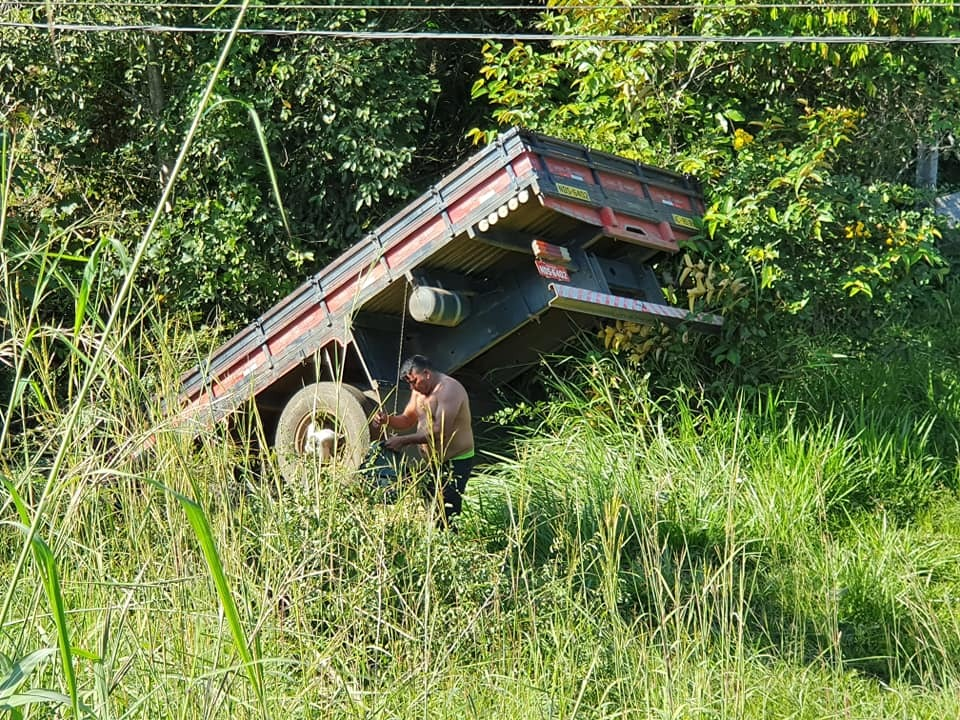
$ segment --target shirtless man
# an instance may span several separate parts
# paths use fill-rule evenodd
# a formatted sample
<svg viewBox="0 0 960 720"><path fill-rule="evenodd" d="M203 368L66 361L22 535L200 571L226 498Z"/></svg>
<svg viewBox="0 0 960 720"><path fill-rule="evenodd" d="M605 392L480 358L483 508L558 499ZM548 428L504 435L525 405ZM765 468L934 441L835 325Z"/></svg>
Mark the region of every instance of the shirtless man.
<svg viewBox="0 0 960 720"><path fill-rule="evenodd" d="M430 468L439 472L442 499L441 518L444 524L461 511L463 494L474 463L474 440L468 396L462 384L450 376L435 369L429 359L421 355L414 355L405 361L401 367L400 377L411 387L411 397L402 414L394 415L381 411L374 420L378 426L400 431L416 429L409 433L389 436L384 443L386 448L396 452L407 446L416 445L422 458L426 460ZM436 498L435 487L429 498Z"/></svg>

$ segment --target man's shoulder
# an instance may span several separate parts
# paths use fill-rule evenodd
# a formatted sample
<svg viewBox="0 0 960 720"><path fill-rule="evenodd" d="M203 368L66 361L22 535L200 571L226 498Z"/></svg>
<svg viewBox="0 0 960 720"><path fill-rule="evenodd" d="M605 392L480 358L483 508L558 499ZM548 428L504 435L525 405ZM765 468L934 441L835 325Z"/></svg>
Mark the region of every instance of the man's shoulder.
<svg viewBox="0 0 960 720"><path fill-rule="evenodd" d="M448 395L465 395L466 393L464 386L455 378L447 374L444 374L440 387L441 392Z"/></svg>
<svg viewBox="0 0 960 720"><path fill-rule="evenodd" d="M451 386L463 392L464 388L462 383L454 377L450 375L445 375Z"/></svg>

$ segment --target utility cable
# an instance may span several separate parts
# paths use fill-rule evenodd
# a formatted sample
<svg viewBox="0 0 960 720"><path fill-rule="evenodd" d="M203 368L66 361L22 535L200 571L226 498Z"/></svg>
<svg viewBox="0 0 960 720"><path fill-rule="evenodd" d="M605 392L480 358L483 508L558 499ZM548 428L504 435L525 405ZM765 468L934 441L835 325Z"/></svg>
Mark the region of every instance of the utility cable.
<svg viewBox="0 0 960 720"><path fill-rule="evenodd" d="M314 37L359 40L411 40L553 42L590 42L732 44L792 44L796 43L845 44L954 45L960 44L960 36L848 35L678 35L640 34L580 34L472 32L338 30L265 28L247 28L236 30L237 35L249 35L291 37ZM231 32L230 28L147 24L99 25L91 24L28 23L0 22L0 28L13 28L58 33L86 33L141 32L157 34L204 34L225 35Z"/></svg>
<svg viewBox="0 0 960 720"><path fill-rule="evenodd" d="M741 3L734 5L719 5L703 3L665 3L659 4L587 3L550 6L545 5L519 4L488 5L478 4L448 5L412 4L308 4L298 5L269 3L254 5L249 10L272 10L288 12L309 11L341 11L364 10L388 11L499 12L555 12L585 10L607 10L620 9L628 11L671 10L707 10L723 13L730 13L745 10L782 10L799 9L823 11L828 10L883 9L945 9L952 10L957 6L953 0L929 0L922 2L842 2L806 3L799 2ZM93 0L72 0L68 7L117 8L139 8L155 10L178 9L194 9L211 11L238 9L240 5L234 2L119 2L97 2ZM16 7L59 8L48 0L26 0L9 4Z"/></svg>

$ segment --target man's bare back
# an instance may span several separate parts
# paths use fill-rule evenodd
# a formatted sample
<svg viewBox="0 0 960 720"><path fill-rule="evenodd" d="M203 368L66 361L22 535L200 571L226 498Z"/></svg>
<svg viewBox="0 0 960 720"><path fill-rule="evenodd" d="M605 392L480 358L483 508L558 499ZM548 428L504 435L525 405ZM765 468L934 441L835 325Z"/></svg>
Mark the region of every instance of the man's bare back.
<svg viewBox="0 0 960 720"><path fill-rule="evenodd" d="M428 395L413 389L411 400L418 418L417 429L427 438L427 442L419 445L421 455L426 458L435 458L442 461L459 456L474 449L474 445L469 400L465 389L457 380L443 373L435 373L436 383Z"/></svg>

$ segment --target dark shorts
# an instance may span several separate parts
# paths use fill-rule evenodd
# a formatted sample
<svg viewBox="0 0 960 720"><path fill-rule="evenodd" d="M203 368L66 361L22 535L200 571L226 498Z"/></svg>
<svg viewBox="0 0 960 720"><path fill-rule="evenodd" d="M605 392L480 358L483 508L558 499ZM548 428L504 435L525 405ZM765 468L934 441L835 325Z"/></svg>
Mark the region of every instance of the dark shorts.
<svg viewBox="0 0 960 720"><path fill-rule="evenodd" d="M394 502L405 480L419 476L425 502L435 511L437 522L445 527L451 519L462 511L462 497L476 461L476 457L445 461L439 468L430 468L421 461L411 461L409 456L377 447L368 461L366 470L375 481L378 491L383 493L384 502Z"/></svg>
<svg viewBox="0 0 960 720"><path fill-rule="evenodd" d="M436 506L440 513L440 520L444 525L453 517L462 511L462 496L475 463L475 457L456 460L450 460L443 463L439 473L435 474L432 483L428 481L425 489L427 498L432 504L436 501ZM439 480L442 504L438 502L437 484Z"/></svg>

